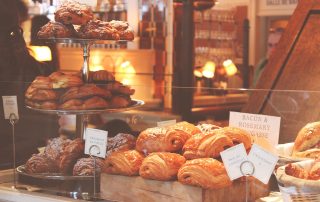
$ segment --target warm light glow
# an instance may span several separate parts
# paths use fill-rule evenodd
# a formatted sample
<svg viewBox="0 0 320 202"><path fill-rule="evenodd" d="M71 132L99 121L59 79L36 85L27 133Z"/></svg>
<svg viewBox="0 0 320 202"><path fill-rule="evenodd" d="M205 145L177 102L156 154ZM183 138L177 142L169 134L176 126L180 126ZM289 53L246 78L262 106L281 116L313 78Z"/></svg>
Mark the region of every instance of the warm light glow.
<svg viewBox="0 0 320 202"><path fill-rule="evenodd" d="M212 78L214 77L215 67L216 67L215 63L211 61L207 61L203 68L202 73L203 76L207 78Z"/></svg>
<svg viewBox="0 0 320 202"><path fill-rule="evenodd" d="M41 62L46 61L51 61L52 59L51 51L49 47L45 46L30 46L31 51L30 53L36 60Z"/></svg>
<svg viewBox="0 0 320 202"><path fill-rule="evenodd" d="M194 76L198 78L202 78L203 77L202 72L198 70L194 70Z"/></svg>
<svg viewBox="0 0 320 202"><path fill-rule="evenodd" d="M103 69L105 68L101 65L92 65L91 67L90 65L90 70L93 71L105 70Z"/></svg>
<svg viewBox="0 0 320 202"><path fill-rule="evenodd" d="M223 65L227 75L230 76L232 76L236 74L238 70L237 69L237 68L233 62L231 61L233 60L227 59L229 60L225 60L223 63Z"/></svg>
<svg viewBox="0 0 320 202"><path fill-rule="evenodd" d="M131 61L125 61L120 64L120 65L116 67L116 76L117 80L121 80L122 83L128 85L132 83L132 80L136 73L135 69L131 63L129 62Z"/></svg>

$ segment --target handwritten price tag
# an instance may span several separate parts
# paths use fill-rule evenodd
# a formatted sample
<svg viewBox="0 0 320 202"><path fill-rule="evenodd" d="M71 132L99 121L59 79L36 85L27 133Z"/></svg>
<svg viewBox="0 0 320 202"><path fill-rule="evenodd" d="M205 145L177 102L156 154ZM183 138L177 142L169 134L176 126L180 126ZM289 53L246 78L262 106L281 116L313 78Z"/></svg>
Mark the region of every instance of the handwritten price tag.
<svg viewBox="0 0 320 202"><path fill-rule="evenodd" d="M87 128L86 130L85 149L85 154L86 154L98 157L105 158L106 153L107 141L108 133L107 131L90 128Z"/></svg>
<svg viewBox="0 0 320 202"><path fill-rule="evenodd" d="M4 115L5 119L10 119L10 115L13 114L14 114L16 119L19 119L18 109L17 100L17 96L2 96L3 101Z"/></svg>

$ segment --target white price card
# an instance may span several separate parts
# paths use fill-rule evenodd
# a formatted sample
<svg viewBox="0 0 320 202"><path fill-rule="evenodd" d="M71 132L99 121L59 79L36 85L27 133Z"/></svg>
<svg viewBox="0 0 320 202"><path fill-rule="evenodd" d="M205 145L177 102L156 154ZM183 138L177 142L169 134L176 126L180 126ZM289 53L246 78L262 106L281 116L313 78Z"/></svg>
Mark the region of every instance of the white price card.
<svg viewBox="0 0 320 202"><path fill-rule="evenodd" d="M19 119L18 109L17 100L17 96L2 96L3 101L4 115L5 119L10 119L10 115L13 114L17 117L14 118Z"/></svg>
<svg viewBox="0 0 320 202"><path fill-rule="evenodd" d="M157 122L157 126L160 127L164 127L176 124L176 120L167 120L165 121Z"/></svg>
<svg viewBox="0 0 320 202"><path fill-rule="evenodd" d="M244 146L243 143L242 143L235 146L229 148L221 152L220 154L230 180L234 180L243 176L242 171L241 173L240 165L245 161L247 161L247 154Z"/></svg>
<svg viewBox="0 0 320 202"><path fill-rule="evenodd" d="M278 156L271 153L267 151L258 145L257 144L253 144L249 154L248 157L248 161L252 163L254 167L254 173L251 175L260 181L265 184L267 184L279 158Z"/></svg>
<svg viewBox="0 0 320 202"><path fill-rule="evenodd" d="M249 132L251 135L255 143L271 151L278 145L280 126L280 122L281 118L279 117L264 115L246 113L236 112L230 112L229 125L230 126L241 128Z"/></svg>
<svg viewBox="0 0 320 202"><path fill-rule="evenodd" d="M108 133L107 131L90 128L87 128L86 130L85 149L85 154L86 154L98 157L105 158L106 153L107 141Z"/></svg>

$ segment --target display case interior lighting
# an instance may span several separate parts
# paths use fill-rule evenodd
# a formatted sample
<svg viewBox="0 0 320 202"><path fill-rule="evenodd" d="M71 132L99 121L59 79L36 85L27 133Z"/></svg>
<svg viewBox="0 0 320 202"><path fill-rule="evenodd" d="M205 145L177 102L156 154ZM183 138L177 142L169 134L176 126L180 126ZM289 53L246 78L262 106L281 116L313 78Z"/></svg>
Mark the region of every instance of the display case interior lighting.
<svg viewBox="0 0 320 202"><path fill-rule="evenodd" d="M41 62L50 61L52 60L52 56L50 48L47 46L29 46L30 52L30 53L36 60Z"/></svg>
<svg viewBox="0 0 320 202"><path fill-rule="evenodd" d="M224 68L226 72L227 76L232 76L236 74L238 70L236 66L233 62L232 60L228 59L229 60L225 60L223 63Z"/></svg>
<svg viewBox="0 0 320 202"><path fill-rule="evenodd" d="M116 72L116 76L119 81L120 79L122 83L128 85L132 83L132 80L136 73L136 71L134 67L131 63L130 61L123 61L118 67L117 65Z"/></svg>
<svg viewBox="0 0 320 202"><path fill-rule="evenodd" d="M202 78L203 76L201 71L197 69L195 69L194 72L194 76L198 78Z"/></svg>
<svg viewBox="0 0 320 202"><path fill-rule="evenodd" d="M100 57L97 55L93 56L92 56L91 60L91 64L90 67L91 71L95 71L104 70L104 68L101 63L102 63L101 61L101 57Z"/></svg>
<svg viewBox="0 0 320 202"><path fill-rule="evenodd" d="M214 77L214 73L215 71L216 65L215 63L211 61L207 61L203 67L202 70L202 75L206 78L212 78Z"/></svg>

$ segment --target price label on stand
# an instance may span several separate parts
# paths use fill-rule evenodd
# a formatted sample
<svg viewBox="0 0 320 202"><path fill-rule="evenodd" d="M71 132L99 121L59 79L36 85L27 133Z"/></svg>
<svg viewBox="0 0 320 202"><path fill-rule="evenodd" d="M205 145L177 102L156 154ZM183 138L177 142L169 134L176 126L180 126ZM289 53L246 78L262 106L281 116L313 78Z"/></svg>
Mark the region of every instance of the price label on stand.
<svg viewBox="0 0 320 202"><path fill-rule="evenodd" d="M85 154L102 158L105 158L106 153L107 141L108 133L107 131L90 128L87 128L86 130L85 149Z"/></svg>
<svg viewBox="0 0 320 202"><path fill-rule="evenodd" d="M4 115L5 119L10 119L10 115L13 114L14 114L16 119L19 119L18 109L17 100L17 96L2 96L3 101Z"/></svg>
<svg viewBox="0 0 320 202"><path fill-rule="evenodd" d="M220 154L230 180L234 180L243 176L243 174L240 169L241 164L246 161L247 161L247 154L244 146L243 143L242 143L227 149L221 152Z"/></svg>
<svg viewBox="0 0 320 202"><path fill-rule="evenodd" d="M279 158L278 156L271 153L267 151L258 145L257 144L253 144L249 154L248 157L248 161L252 163L255 169L255 170L252 175L254 177L260 181L265 184L267 184L269 180Z"/></svg>
<svg viewBox="0 0 320 202"><path fill-rule="evenodd" d="M275 152L275 148L278 144L280 127L280 122L281 118L279 117L263 115L246 113L234 112L230 112L229 125L230 126L241 128L249 132L255 143L258 144L271 152Z"/></svg>

